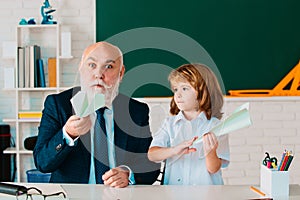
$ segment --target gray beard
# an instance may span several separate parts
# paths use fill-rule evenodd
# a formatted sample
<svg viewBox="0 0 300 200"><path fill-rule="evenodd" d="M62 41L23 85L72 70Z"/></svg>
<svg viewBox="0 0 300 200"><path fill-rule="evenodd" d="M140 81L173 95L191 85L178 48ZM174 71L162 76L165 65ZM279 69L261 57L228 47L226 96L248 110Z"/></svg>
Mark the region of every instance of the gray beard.
<svg viewBox="0 0 300 200"><path fill-rule="evenodd" d="M105 98L105 105L109 107L111 106L113 101L119 93L119 85L120 83L118 79L117 83L111 88L105 90L108 91L104 94Z"/></svg>
<svg viewBox="0 0 300 200"><path fill-rule="evenodd" d="M113 100L114 100L119 93L119 88L120 82L121 81L117 80L115 85L110 88L105 88L105 92L103 94L105 98L105 106L111 108ZM90 102L94 99L95 95L96 92L90 89L88 89L82 85L81 88L81 90L86 92L88 97L88 101Z"/></svg>

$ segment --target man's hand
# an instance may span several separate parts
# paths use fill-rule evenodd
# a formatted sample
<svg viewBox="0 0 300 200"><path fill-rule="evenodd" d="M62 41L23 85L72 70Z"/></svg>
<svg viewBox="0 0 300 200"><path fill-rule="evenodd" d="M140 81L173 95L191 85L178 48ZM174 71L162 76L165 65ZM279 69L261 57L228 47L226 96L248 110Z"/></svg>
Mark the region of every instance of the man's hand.
<svg viewBox="0 0 300 200"><path fill-rule="evenodd" d="M116 167L106 172L102 177L104 184L112 187L121 188L128 186L129 182L129 171L119 167Z"/></svg>
<svg viewBox="0 0 300 200"><path fill-rule="evenodd" d="M90 129L92 125L92 124L91 120L89 116L81 118L75 115L72 115L67 121L65 125L65 129L66 131L73 139L81 135L83 135L87 133Z"/></svg>

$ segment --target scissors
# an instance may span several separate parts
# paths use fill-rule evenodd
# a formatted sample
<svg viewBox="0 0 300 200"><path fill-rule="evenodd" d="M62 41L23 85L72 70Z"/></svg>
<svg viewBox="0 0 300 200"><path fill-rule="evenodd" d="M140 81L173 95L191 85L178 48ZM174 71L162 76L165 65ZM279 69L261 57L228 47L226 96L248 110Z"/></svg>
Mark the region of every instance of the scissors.
<svg viewBox="0 0 300 200"><path fill-rule="evenodd" d="M277 166L277 159L278 158L274 157L271 158L268 152L265 152L266 155L263 161L263 165L267 166L269 168L276 168Z"/></svg>

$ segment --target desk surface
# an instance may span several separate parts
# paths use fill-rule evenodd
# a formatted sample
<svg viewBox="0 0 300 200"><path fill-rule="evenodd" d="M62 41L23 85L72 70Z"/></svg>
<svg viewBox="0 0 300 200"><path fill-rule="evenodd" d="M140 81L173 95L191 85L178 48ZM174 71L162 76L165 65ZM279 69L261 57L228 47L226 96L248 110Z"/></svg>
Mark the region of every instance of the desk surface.
<svg viewBox="0 0 300 200"><path fill-rule="evenodd" d="M141 185L129 186L125 188L113 188L101 185L75 184L64 184L60 185L56 184L33 184L37 187L43 190L54 190L64 190L66 193L69 200L93 200L95 199L100 200L104 199L123 200L131 199L129 200L166 200L170 199L175 200L181 200L185 199L194 200L192 199L211 200L227 199L234 200L261 199L265 198L250 190L250 186L245 185L241 186L236 185L210 186L179 186ZM286 198L272 198L275 200L300 200L300 185L290 185L290 197ZM4 199L8 199L7 196L0 194L0 200ZM32 185L26 183L26 186ZM15 199L11 197L10 199Z"/></svg>
<svg viewBox="0 0 300 200"><path fill-rule="evenodd" d="M228 199L232 200L253 199L259 198L261 196L251 190L250 191L250 186L236 186L231 185L215 186L162 186L158 185L150 186L142 185L130 186L126 188L122 188L118 189L99 185L83 185L79 186L73 185L62 185L62 188L67 192L69 199L108 199L123 200L127 199L134 200L141 200L139 199L148 200L166 200L170 199L174 200L178 199L179 200L187 199L192 200L192 199L211 200ZM275 200L289 199L290 200L300 199L300 185L290 185L290 198L272 198Z"/></svg>

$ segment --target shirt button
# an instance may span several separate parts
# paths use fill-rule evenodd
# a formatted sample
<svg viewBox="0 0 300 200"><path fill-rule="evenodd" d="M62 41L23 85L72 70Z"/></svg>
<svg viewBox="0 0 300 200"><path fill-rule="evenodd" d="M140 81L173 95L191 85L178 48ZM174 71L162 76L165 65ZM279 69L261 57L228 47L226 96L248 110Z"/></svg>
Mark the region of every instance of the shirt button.
<svg viewBox="0 0 300 200"><path fill-rule="evenodd" d="M182 180L180 178L176 180L179 182Z"/></svg>
<svg viewBox="0 0 300 200"><path fill-rule="evenodd" d="M61 150L62 146L62 144L58 144L56 147L56 151L57 151Z"/></svg>

